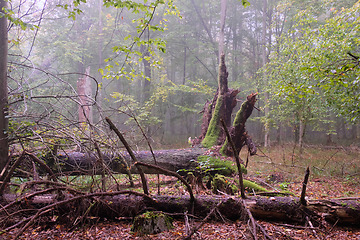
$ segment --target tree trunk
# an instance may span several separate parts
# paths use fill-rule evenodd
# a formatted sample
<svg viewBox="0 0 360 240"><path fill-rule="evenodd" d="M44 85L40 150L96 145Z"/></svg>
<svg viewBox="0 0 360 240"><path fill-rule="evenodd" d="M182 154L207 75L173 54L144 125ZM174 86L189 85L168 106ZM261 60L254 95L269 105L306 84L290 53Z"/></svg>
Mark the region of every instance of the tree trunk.
<svg viewBox="0 0 360 240"><path fill-rule="evenodd" d="M7 75L7 67L8 45L7 18L4 15L0 19L0 172L2 171L6 164L8 160L9 145L8 142L8 98ZM3 9L7 7L7 0L0 0L0 13L4 14Z"/></svg>
<svg viewBox="0 0 360 240"><path fill-rule="evenodd" d="M247 98L247 100L243 103L234 120L233 126L232 126L230 131L230 135L234 143L236 150L234 154L228 141L226 140L221 149L220 152L228 156L232 156L235 154L239 154L242 148L245 144L249 146L250 154L252 155L256 154L256 148L251 139L250 136L247 135L245 127L245 123L252 113L254 106L256 102L256 98L257 94L250 94Z"/></svg>
<svg viewBox="0 0 360 240"><path fill-rule="evenodd" d="M229 197L214 195L197 195L193 205L189 196L170 196L166 195L158 196L145 196L139 193L134 192L130 195L124 195L130 191L98 193L92 193L85 195L65 199L56 208L60 216L69 214L76 218L83 211L89 211L89 216L103 217L109 219L113 219L121 217L134 217L142 213L148 209L170 213L176 213L181 214L192 209L195 211L192 214L198 217L206 217L213 208L217 208L218 212L222 217L218 220L228 219L233 221L247 219L246 207L256 219L260 219L280 221L288 221L303 224L310 219L314 225L321 225L323 219L331 223L360 225L360 204L359 199L329 200L310 200L306 206L300 204L299 198L289 197L251 197L244 200L233 196ZM18 201L18 204L23 204L26 209L30 207L34 209L55 203L55 195L50 196L46 194L46 197L39 196L23 201ZM10 202L15 196L5 194L4 199ZM88 200L92 198L95 202L95 204ZM7 203L2 203L3 207Z"/></svg>
<svg viewBox="0 0 360 240"><path fill-rule="evenodd" d="M150 56L149 49L148 51L147 46L143 45L141 45L141 51L143 55L144 72L144 76L145 78L143 84L143 88L142 95L143 93L142 101L143 103L150 99L150 86L151 76L151 72L150 59L149 61Z"/></svg>
<svg viewBox="0 0 360 240"><path fill-rule="evenodd" d="M221 7L220 22L220 26L219 43L219 58L220 62L221 56L225 53L224 50L224 32L225 26L226 16L227 0L221 0Z"/></svg>
<svg viewBox="0 0 360 240"><path fill-rule="evenodd" d="M101 174L102 169L95 169L98 161L98 154L94 153L68 152L68 153L57 154L57 159L52 158L50 153L47 157L43 157L44 160L51 169L55 172L59 172L70 175L87 174L94 174L94 169L99 170L95 174ZM170 150L163 150L153 151L156 158L156 165L165 169L176 172L181 169L188 169L195 168L196 166L193 161L199 156L205 153L205 149L197 148L190 148L192 149ZM112 171L127 174L126 167L123 162L124 159L129 166L133 165L134 162L131 158L128 153L124 152L121 157L109 154L103 154L103 158L104 162ZM150 151L133 152L137 161L145 163L154 164L154 160ZM144 172L150 174L160 173L156 170L144 167ZM131 172L138 173L137 168L131 168Z"/></svg>
<svg viewBox="0 0 360 240"><path fill-rule="evenodd" d="M267 20L267 0L263 0L263 8L262 35L262 63L264 67L268 62L267 57L267 50L266 46L267 40L266 42ZM265 122L264 127L265 131L264 138L264 147L269 147L270 145L270 130L269 115L270 111L269 106L269 94L268 92L264 92L264 106ZM263 76L263 80L264 86L267 86L267 79L266 72L264 72Z"/></svg>
<svg viewBox="0 0 360 240"><path fill-rule="evenodd" d="M89 77L88 77L90 73L90 67L87 67L85 71L85 75L84 75L78 79L77 84L77 93L79 97L79 103L80 101L78 116L79 123L82 128L86 126L87 123L91 123L92 122L91 109L91 103L90 99L91 93L91 83Z"/></svg>
<svg viewBox="0 0 360 240"><path fill-rule="evenodd" d="M217 93L214 98L211 104L209 102L205 104L204 113L210 114L207 116L203 115L203 124L206 124L207 120L210 119L208 125L209 126L202 126L202 131L206 131L201 134L198 140L201 141L202 145L208 148L217 145L221 145L225 140L225 134L221 127L220 123L220 119L224 119L226 126L230 126L232 110L236 105L236 96L239 92L239 90L229 89L228 86L228 73L226 69L225 62L225 56L222 54L219 68L218 85L219 85ZM204 134L203 141L201 138Z"/></svg>

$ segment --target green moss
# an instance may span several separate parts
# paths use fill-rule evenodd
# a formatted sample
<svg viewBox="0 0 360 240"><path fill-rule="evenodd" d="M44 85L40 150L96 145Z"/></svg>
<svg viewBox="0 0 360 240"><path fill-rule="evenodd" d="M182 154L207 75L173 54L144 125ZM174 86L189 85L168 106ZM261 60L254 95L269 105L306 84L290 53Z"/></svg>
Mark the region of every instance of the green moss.
<svg viewBox="0 0 360 240"><path fill-rule="evenodd" d="M237 113L235 117L233 122L233 126L236 126L242 123L243 121L244 114L247 103L247 101L245 101L241 106L241 107Z"/></svg>
<svg viewBox="0 0 360 240"><path fill-rule="evenodd" d="M202 155L203 156L199 156L197 160L199 164L200 171L205 172L205 174L209 172L211 174L217 173L219 174L228 176L237 173L237 169L236 164L232 161L226 160L222 160L222 159L210 156L206 156ZM242 165L241 164L242 172L242 173L246 174L247 173L247 169Z"/></svg>
<svg viewBox="0 0 360 240"><path fill-rule="evenodd" d="M220 115L221 109L223 105L223 98L225 97L219 94L212 116L211 120L210 121L206 135L202 142L202 145L207 148L210 148L216 144L219 137L220 131Z"/></svg>
<svg viewBox="0 0 360 240"><path fill-rule="evenodd" d="M173 219L163 213L156 212L152 212L148 211L136 217L134 221L133 225L130 231L139 233L140 235L151 234L156 234L170 229L173 228L172 220Z"/></svg>
<svg viewBox="0 0 360 240"><path fill-rule="evenodd" d="M234 127L242 123L243 122L244 112L246 107L247 101L245 101L241 106L240 110L237 113L234 119L233 124ZM228 143L229 145L227 137L223 145L220 150L220 152L222 155L226 155L227 148L229 147L228 145Z"/></svg>
<svg viewBox="0 0 360 240"><path fill-rule="evenodd" d="M243 180L245 190L250 191L254 190L256 192L267 192L268 190L251 181L247 180Z"/></svg>
<svg viewBox="0 0 360 240"><path fill-rule="evenodd" d="M220 174L216 174L211 183L211 188L214 193L216 193L219 191L224 192L228 194L234 194L239 191L239 183L238 179L235 179L235 181L233 181L234 177L230 178L224 176ZM249 192L254 192L252 191L259 192L268 192L268 190L251 181L247 180L243 180L245 190Z"/></svg>
<svg viewBox="0 0 360 240"><path fill-rule="evenodd" d="M232 195L238 192L238 188L235 184L231 183L228 178L220 174L216 174L213 179L211 183L211 188L213 193L218 193L218 191L224 192Z"/></svg>

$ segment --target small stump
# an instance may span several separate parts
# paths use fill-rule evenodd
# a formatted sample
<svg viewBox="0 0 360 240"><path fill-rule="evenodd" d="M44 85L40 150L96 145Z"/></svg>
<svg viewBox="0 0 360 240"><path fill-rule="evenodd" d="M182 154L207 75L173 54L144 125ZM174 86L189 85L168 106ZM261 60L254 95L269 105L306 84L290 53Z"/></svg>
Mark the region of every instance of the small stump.
<svg viewBox="0 0 360 240"><path fill-rule="evenodd" d="M169 229L173 228L172 221L170 217L163 213L147 212L144 213L136 217L135 218L131 231L138 233L141 235L150 234L156 234L164 231L168 231Z"/></svg>

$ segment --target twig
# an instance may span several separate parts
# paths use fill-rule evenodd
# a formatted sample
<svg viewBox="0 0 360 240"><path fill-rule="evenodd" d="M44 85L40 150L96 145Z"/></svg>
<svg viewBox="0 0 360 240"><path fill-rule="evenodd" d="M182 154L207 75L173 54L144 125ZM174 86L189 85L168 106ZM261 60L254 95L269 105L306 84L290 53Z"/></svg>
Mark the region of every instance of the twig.
<svg viewBox="0 0 360 240"><path fill-rule="evenodd" d="M99 147L96 141L94 141L94 145L96 150L98 154L99 159L102 171L101 170L101 174L102 180L101 178L102 184L102 191L105 192L106 192L106 186L105 169L105 165L103 157Z"/></svg>
<svg viewBox="0 0 360 240"><path fill-rule="evenodd" d="M128 108L132 115L131 116L134 120L142 133L147 143L151 153L153 157L154 163L156 165L157 165L157 161L151 145L149 140L140 124L130 108L128 106ZM157 175L157 181L158 181L157 185L158 195L160 195L160 177L158 173Z"/></svg>
<svg viewBox="0 0 360 240"><path fill-rule="evenodd" d="M57 179L51 168L43 161L30 152L24 151L24 154L29 156L33 161L37 163L42 167L48 172L50 176L53 181L57 181Z"/></svg>
<svg viewBox="0 0 360 240"><path fill-rule="evenodd" d="M124 190L126 191L107 192L89 193L91 194L82 195L68 199L57 202L54 203L46 206L38 210L36 214L33 216L25 219L19 223L8 228L3 231L6 232L14 228L14 226L16 227L27 221L28 221L23 228L18 231L14 239L16 239L30 226L31 226L35 219L40 216L50 211L55 207L56 207L81 199L94 197L99 196L111 196L123 194L133 194L138 196L142 196L151 200L153 200L152 198L147 195L140 193L132 191Z"/></svg>
<svg viewBox="0 0 360 240"><path fill-rule="evenodd" d="M12 174L18 166L23 158L24 158L25 154L25 151L23 151L22 155L19 157L11 167L5 177L0 187L0 196L1 198L5 189L5 187L10 180L10 179L12 175Z"/></svg>
<svg viewBox="0 0 360 240"><path fill-rule="evenodd" d="M136 158L133 153L130 147L127 143L124 137L123 136L113 123L107 116L105 119L109 125L111 130L113 130L119 138L126 148L129 154L133 160L135 162L136 162ZM129 169L127 164L125 160L124 163L126 164L126 168L128 173L129 178L131 187L134 187L134 183L132 177L132 176Z"/></svg>
<svg viewBox="0 0 360 240"><path fill-rule="evenodd" d="M246 198L245 193L243 181L242 171L240 161L238 152L237 152L234 144L227 128L225 123L223 119L221 119L221 122L227 136L227 138L232 148L235 158L238 170L239 182L241 194L241 198L245 199Z"/></svg>
<svg viewBox="0 0 360 240"><path fill-rule="evenodd" d="M198 226L194 227L190 233L191 234L189 234L183 239L186 240L191 239L192 235L202 227L210 217L215 211L224 201L224 200L220 202L213 208L211 210L208 214L202 221Z"/></svg>
<svg viewBox="0 0 360 240"><path fill-rule="evenodd" d="M307 220L311 230L312 230L313 234L315 235L317 239L320 239L315 230L313 225L308 216L306 216L306 220Z"/></svg>
<svg viewBox="0 0 360 240"><path fill-rule="evenodd" d="M262 232L264 234L265 238L267 238L271 240L273 240L273 239L260 224L258 224L252 215L252 214L248 207L247 206L246 202L243 200L242 199L242 203L246 211L249 218L249 222L250 220L252 224L253 232L249 227L249 229L253 236L255 240L257 239L256 227L260 227L259 228Z"/></svg>
<svg viewBox="0 0 360 240"><path fill-rule="evenodd" d="M195 199L192 189L190 185L182 176L177 173L160 167L155 165L139 162L135 162L135 166L137 166L138 165L147 167L156 169L165 174L168 174L178 178L186 187L188 192L189 192L190 198L191 203L194 203Z"/></svg>

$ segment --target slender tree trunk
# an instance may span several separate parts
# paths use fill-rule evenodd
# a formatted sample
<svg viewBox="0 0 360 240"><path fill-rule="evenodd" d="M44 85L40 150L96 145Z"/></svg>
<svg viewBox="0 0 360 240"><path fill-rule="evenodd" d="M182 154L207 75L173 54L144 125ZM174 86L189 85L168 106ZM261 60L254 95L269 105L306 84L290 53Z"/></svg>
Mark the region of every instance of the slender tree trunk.
<svg viewBox="0 0 360 240"><path fill-rule="evenodd" d="M224 32L225 26L226 16L227 0L221 0L221 9L220 22L220 26L219 43L219 60L220 62L221 55L224 54Z"/></svg>
<svg viewBox="0 0 360 240"><path fill-rule="evenodd" d="M184 52L183 67L183 85L185 85L186 81L186 68L187 52L187 47L185 43L184 45ZM184 34L184 42L186 41L186 37Z"/></svg>
<svg viewBox="0 0 360 240"><path fill-rule="evenodd" d="M6 17L1 17L0 20L0 170L1 172L7 162L8 158L9 145L8 142L8 95L7 78L7 66L8 44L7 19ZM7 6L7 0L0 0L0 12L3 13L3 8Z"/></svg>
<svg viewBox="0 0 360 240"><path fill-rule="evenodd" d="M81 127L85 126L87 122L91 123L92 119L91 112L90 101L89 97L91 96L91 86L90 81L88 76L86 76L90 74L90 67L87 67L85 71L85 75L82 76L77 82L77 90L80 101L79 112L79 116L78 116Z"/></svg>
<svg viewBox="0 0 360 240"><path fill-rule="evenodd" d="M301 118L299 122L299 138L298 143L300 154L302 154L303 150L303 140L305 133L306 124L306 120L305 120Z"/></svg>
<svg viewBox="0 0 360 240"><path fill-rule="evenodd" d="M144 67L144 76L145 76L143 88L143 97L142 102L149 100L150 96L150 87L151 73L151 69L150 62L148 59L150 56L149 52L146 46L142 45L141 47L141 51L143 55L144 59L143 61Z"/></svg>
<svg viewBox="0 0 360 240"><path fill-rule="evenodd" d="M193 5L197 15L208 36L210 41L214 48L214 51L215 55L217 54L216 49L216 44L213 38L210 30L206 24L200 12L200 9L196 4L194 0L191 0L192 4Z"/></svg>
<svg viewBox="0 0 360 240"><path fill-rule="evenodd" d="M98 69L102 68L103 66L104 61L103 58L103 29L102 12L102 8L103 0L98 0L98 19L99 17L98 24L98 36L99 40L97 45L98 55ZM102 90L99 90L98 95L97 102L96 102L100 109L101 109L102 103L102 98L103 100L102 94ZM98 72L97 70L97 80L99 84L102 84L103 82L102 75L99 70ZM97 112L96 114L97 118L96 119L100 119L100 112ZM95 118L95 114L93 111L93 117ZM95 123L95 119L94 120Z"/></svg>
<svg viewBox="0 0 360 240"><path fill-rule="evenodd" d="M263 11L262 32L262 61L264 67L267 63L266 37L267 25L267 0L263 0ZM269 147L270 145L270 132L269 119L268 121L270 109L269 108L269 93L265 91L264 96L264 104L265 106L264 111L266 120L265 121L265 126L264 147ZM267 84L267 80L266 73L264 73L263 78L264 86L268 85Z"/></svg>

